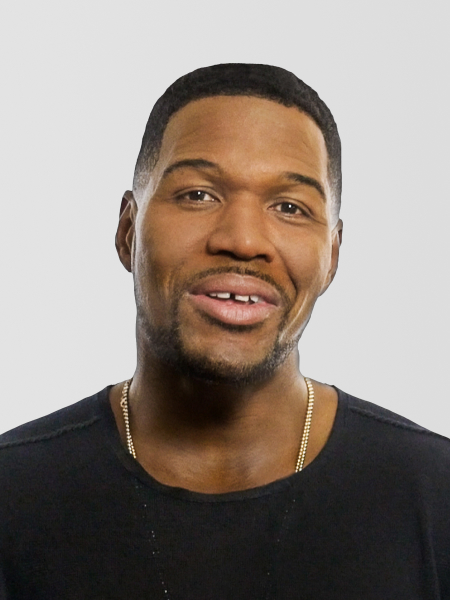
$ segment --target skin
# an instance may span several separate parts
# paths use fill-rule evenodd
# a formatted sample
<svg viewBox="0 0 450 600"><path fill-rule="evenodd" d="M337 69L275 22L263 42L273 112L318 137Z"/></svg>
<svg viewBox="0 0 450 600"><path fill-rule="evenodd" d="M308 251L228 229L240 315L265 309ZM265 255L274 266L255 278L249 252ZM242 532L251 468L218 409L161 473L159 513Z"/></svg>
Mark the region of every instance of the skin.
<svg viewBox="0 0 450 600"><path fill-rule="evenodd" d="M193 101L172 116L165 131L158 161L146 188L124 193L116 239L117 252L124 267L134 275L137 310L137 366L129 393L132 434L140 464L161 483L205 493L221 493L260 486L293 473L305 417L307 389L299 369L297 342L309 319L317 298L328 288L336 272L343 225L333 214L332 196L327 174L328 155L321 131L306 114L262 98L220 96ZM278 302L259 323L230 328L219 319L211 319L198 305L192 291L193 282L200 281L212 270L250 273L252 282L263 278L277 294ZM314 381L316 403L305 466L323 449L332 428L338 399L334 389ZM120 405L121 383L111 389L111 404L123 441L125 437ZM215 164L212 168L201 164L172 168L176 162L195 159ZM272 366L260 372L257 367L278 351L278 358ZM194 365L206 365L207 375L200 376ZM285 175L293 172L307 179L303 183ZM243 373L257 373L246 379Z"/></svg>

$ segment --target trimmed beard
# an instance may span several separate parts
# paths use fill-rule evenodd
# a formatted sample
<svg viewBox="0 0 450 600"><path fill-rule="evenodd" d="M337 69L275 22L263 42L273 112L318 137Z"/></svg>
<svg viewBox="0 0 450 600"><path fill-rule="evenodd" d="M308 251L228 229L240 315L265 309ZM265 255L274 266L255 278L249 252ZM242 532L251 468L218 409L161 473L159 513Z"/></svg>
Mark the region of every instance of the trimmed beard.
<svg viewBox="0 0 450 600"><path fill-rule="evenodd" d="M275 341L262 360L256 363L234 364L228 361L214 360L205 355L188 350L182 340L179 309L182 292L180 287L175 293L174 301L170 309L170 326L166 328L154 326L149 320L144 311L137 300L137 324L144 335L146 343L151 352L157 356L161 361L187 377L192 377L211 384L218 383L240 386L262 382L272 376L274 372L287 358L296 347L301 335L301 331L296 338L281 343L281 334L285 326L292 303L284 290L270 277L255 270L238 266L212 268L197 274L183 286L185 290L196 281L211 274L232 273L257 277L267 282L277 289L282 299L284 307L284 314L280 321ZM246 332L259 328L262 324L248 325L238 325L226 324L205 314L205 318L209 320L215 325L234 332ZM136 300L140 297L135 279L135 294Z"/></svg>
<svg viewBox="0 0 450 600"><path fill-rule="evenodd" d="M182 375L200 380L210 384L226 384L234 386L241 386L259 383L271 377L275 371L287 358L296 347L300 337L281 343L280 334L284 327L286 317L281 321L275 341L262 360L254 363L242 363L238 364L218 359L212 359L207 355L187 349L184 343L180 332L181 328L177 303L171 319L171 324L169 328L156 327L151 324L142 312L138 308L137 322L152 353L165 364L173 368ZM219 325L226 329L234 331L249 331L258 327L254 325L242 326L225 324L220 322ZM211 319L217 325L219 323Z"/></svg>

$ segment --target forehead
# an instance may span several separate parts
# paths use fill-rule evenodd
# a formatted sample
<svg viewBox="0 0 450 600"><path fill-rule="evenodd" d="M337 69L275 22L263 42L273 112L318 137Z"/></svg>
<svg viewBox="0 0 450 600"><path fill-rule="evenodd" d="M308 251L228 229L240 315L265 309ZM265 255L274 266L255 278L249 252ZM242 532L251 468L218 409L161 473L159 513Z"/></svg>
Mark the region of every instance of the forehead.
<svg viewBox="0 0 450 600"><path fill-rule="evenodd" d="M215 96L191 102L174 114L167 125L163 138L158 162L155 171L160 173L172 163L182 159L203 158L219 164L226 170L250 176L274 175L278 172L295 171L320 180L324 187L328 189L328 157L325 143L321 130L311 118L296 107L287 107L271 100L244 96Z"/></svg>

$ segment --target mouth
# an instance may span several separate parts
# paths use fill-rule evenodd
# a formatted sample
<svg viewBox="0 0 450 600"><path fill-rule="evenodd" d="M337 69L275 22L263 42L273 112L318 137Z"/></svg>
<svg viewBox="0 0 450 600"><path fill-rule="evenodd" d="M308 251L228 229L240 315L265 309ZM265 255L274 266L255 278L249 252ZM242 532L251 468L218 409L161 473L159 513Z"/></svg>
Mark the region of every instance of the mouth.
<svg viewBox="0 0 450 600"><path fill-rule="evenodd" d="M208 277L197 284L189 292L188 297L197 310L220 322L231 325L253 325L261 323L280 310L282 304L279 292L269 284L255 277L244 276L228 273Z"/></svg>

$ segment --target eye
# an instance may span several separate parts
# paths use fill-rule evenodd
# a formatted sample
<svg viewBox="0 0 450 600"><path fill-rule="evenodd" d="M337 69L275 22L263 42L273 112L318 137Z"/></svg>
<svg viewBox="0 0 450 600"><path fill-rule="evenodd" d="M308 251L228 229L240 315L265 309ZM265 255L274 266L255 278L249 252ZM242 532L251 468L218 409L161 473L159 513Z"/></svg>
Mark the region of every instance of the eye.
<svg viewBox="0 0 450 600"><path fill-rule="evenodd" d="M216 198L215 198L209 193L202 190L192 190L179 195L176 199L197 202L216 202Z"/></svg>
<svg viewBox="0 0 450 600"><path fill-rule="evenodd" d="M306 215L306 211L296 204L291 202L285 201L274 205L272 208L276 211L288 215Z"/></svg>

